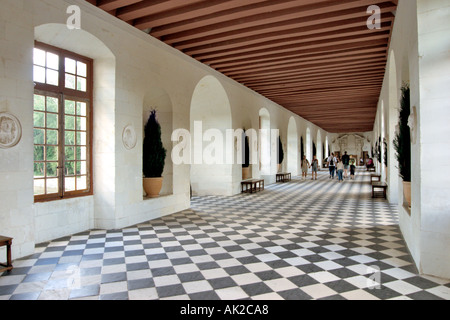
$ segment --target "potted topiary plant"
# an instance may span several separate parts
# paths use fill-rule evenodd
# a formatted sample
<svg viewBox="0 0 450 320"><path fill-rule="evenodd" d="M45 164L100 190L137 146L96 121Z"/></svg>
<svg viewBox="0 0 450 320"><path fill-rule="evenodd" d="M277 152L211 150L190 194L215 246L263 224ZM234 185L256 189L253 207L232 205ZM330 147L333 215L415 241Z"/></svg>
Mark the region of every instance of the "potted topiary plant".
<svg viewBox="0 0 450 320"><path fill-rule="evenodd" d="M162 174L164 170L166 155L166 150L163 146L161 139L161 128L159 123L156 118L156 110L152 110L145 128L145 135L143 145L143 173L144 177L143 181L144 189L148 197L153 198L158 197L161 190L163 181Z"/></svg>
<svg viewBox="0 0 450 320"><path fill-rule="evenodd" d="M280 172L282 163L284 159L284 153L283 146L281 141L281 137L279 135L278 148L278 172Z"/></svg>
<svg viewBox="0 0 450 320"><path fill-rule="evenodd" d="M380 166L382 162L381 156L382 158L381 149L381 135L378 139L377 146L377 160L379 164L380 162Z"/></svg>
<svg viewBox="0 0 450 320"><path fill-rule="evenodd" d="M411 206L411 140L410 129L408 125L408 121L410 114L410 90L409 85L406 84L401 87L402 95L399 113L399 121L394 140L393 145L396 152L396 158L398 162L399 175L403 180L403 187L405 199L409 207Z"/></svg>
<svg viewBox="0 0 450 320"><path fill-rule="evenodd" d="M300 156L301 158L299 159L303 159L304 155L304 146L303 137L301 137L300 150ZM330 155L332 154L329 151Z"/></svg>
<svg viewBox="0 0 450 320"><path fill-rule="evenodd" d="M248 137L245 133L245 128L244 131L244 152L243 157L242 172L242 176L243 180L247 180L251 178L250 157L249 139Z"/></svg>

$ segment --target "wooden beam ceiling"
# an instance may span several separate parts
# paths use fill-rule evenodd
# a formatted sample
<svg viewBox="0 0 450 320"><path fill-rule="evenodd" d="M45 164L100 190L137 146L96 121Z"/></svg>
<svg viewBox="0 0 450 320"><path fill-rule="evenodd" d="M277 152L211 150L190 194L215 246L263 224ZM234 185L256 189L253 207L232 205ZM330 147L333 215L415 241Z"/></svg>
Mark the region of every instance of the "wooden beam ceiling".
<svg viewBox="0 0 450 320"><path fill-rule="evenodd" d="M86 0L118 18L179 50L244 85L329 132L338 133L372 131L386 66L388 51L398 0L389 1L375 0L155 0ZM368 29L367 22L372 13L367 12L368 6L377 5L381 10L380 29Z"/></svg>

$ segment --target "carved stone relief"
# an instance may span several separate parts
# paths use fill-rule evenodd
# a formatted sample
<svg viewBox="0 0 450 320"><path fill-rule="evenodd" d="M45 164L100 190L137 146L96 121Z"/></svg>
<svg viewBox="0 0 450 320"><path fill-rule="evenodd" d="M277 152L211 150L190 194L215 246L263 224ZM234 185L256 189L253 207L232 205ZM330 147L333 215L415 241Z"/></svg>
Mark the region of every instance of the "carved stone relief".
<svg viewBox="0 0 450 320"><path fill-rule="evenodd" d="M129 150L133 149L136 145L137 141L137 137L136 132L133 126L131 125L127 125L129 126L126 126L123 132L122 138L124 146L127 150Z"/></svg>
<svg viewBox="0 0 450 320"><path fill-rule="evenodd" d="M0 148L9 148L13 147L18 144L21 138L22 132L21 125L19 121L16 117L11 114L4 112L0 112Z"/></svg>

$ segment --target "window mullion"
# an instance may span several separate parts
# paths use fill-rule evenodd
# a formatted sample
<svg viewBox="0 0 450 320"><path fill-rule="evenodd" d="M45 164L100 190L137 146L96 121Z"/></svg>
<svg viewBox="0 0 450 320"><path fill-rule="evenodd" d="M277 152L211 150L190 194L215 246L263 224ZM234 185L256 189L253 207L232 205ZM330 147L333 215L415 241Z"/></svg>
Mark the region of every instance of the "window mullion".
<svg viewBox="0 0 450 320"><path fill-rule="evenodd" d="M58 166L59 172L58 176L59 182L59 195L62 199L64 196L65 184L65 132L64 127L65 129L64 112L64 94L60 92L59 99L59 111L58 109L59 117L59 130L58 128L60 138L58 142L59 155L58 158Z"/></svg>
<svg viewBox="0 0 450 320"><path fill-rule="evenodd" d="M59 90L60 92L64 92L65 84L65 57L60 51L59 55L60 59L59 60Z"/></svg>
<svg viewBox="0 0 450 320"><path fill-rule="evenodd" d="M59 66L59 102L60 100L59 109L59 134L60 136L58 150L59 148L59 195L62 199L64 197L65 185L65 125L64 108L64 104L65 71L65 58L61 51L60 53Z"/></svg>

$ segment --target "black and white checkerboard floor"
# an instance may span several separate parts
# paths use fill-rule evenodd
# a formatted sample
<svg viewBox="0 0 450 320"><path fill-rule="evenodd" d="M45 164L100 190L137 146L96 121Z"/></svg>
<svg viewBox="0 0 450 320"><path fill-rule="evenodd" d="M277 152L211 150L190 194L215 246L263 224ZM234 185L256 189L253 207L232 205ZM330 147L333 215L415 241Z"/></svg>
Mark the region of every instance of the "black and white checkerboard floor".
<svg viewBox="0 0 450 320"><path fill-rule="evenodd" d="M288 183L267 186L264 192L230 197L208 197L194 198L190 210L121 230L110 231L96 230L75 235L37 246L35 255L14 262L14 270L0 277L0 300L131 299L235 300L240 299L273 300L333 299L365 300L372 299L450 299L450 281L418 275L411 257L408 252L398 226L396 208L381 199L371 199L369 177L361 171L355 180L348 180L343 183L328 179L328 175L323 171L317 181L294 179Z"/></svg>

